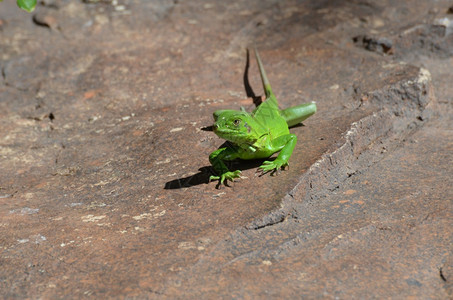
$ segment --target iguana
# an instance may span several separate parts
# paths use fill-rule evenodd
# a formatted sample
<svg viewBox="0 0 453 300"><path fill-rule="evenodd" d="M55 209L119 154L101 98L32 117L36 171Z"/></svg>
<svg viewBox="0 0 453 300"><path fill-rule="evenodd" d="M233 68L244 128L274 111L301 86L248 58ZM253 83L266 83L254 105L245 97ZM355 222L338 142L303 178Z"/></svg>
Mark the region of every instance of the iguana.
<svg viewBox="0 0 453 300"><path fill-rule="evenodd" d="M229 171L224 162L240 158L246 160L267 158L276 152L280 152L274 161L265 161L258 169L264 173L277 171L281 168L288 166L288 161L297 142L297 137L289 132L289 128L303 121L316 112L317 108L314 102L300 105L282 110L279 109L277 100L272 90L260 57L255 47L255 55L258 65L265 94L266 100L250 113L246 112L242 107L240 111L234 110L218 110L213 113L214 121L213 130L216 135L230 142L231 146L218 149L210 154L209 159L217 176L210 176L210 180L219 180L219 186L224 183L227 185L229 180L240 177L241 170Z"/></svg>

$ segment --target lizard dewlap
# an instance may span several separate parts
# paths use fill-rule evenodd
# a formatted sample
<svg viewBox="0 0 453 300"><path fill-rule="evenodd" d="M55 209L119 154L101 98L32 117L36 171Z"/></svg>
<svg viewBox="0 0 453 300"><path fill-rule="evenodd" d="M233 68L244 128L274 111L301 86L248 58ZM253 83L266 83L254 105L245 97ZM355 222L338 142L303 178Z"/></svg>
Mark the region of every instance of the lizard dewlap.
<svg viewBox="0 0 453 300"><path fill-rule="evenodd" d="M214 133L220 137L230 142L231 146L218 149L210 154L209 158L214 170L219 176L211 176L209 180L219 180L219 185L240 177L240 170L230 171L226 166L224 162L236 159L258 159L267 158L278 151L279 153L276 159L272 161L266 161L258 168L263 172L276 171L287 166L290 157L297 142L297 137L289 132L289 127L297 124L303 121L316 112L316 103L307 103L303 104L283 110L279 110L277 99L273 93L257 50L255 48L255 54L259 69L265 93L266 100L250 113L244 111L228 110L221 110L215 111L213 115L215 122L213 126Z"/></svg>

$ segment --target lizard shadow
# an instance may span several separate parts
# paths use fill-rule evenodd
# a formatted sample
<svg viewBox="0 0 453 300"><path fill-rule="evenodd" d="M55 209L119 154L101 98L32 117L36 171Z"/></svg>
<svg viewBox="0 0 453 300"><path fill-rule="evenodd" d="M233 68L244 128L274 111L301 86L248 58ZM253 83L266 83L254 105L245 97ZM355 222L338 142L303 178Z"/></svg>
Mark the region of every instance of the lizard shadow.
<svg viewBox="0 0 453 300"><path fill-rule="evenodd" d="M247 97L252 99L254 105L257 107L262 103L262 96L257 96L254 92L250 84L248 75L250 64L250 58L249 49L246 49L246 63L243 78L244 87L246 92ZM212 125L210 126L202 127L201 130L206 131L213 131L213 127ZM225 146L222 145L220 148Z"/></svg>
<svg viewBox="0 0 453 300"><path fill-rule="evenodd" d="M208 184L210 176L214 174L211 166L204 166L199 169L197 174L181 178L176 179L166 182L164 189L174 189L187 188L202 184ZM258 168L266 160L272 160L276 158L271 157L266 159L243 160L239 159L232 161L224 161L229 170L240 170L242 171L254 168ZM246 54L246 63L243 78L244 87L247 97L252 99L254 105L257 107L262 103L263 97L255 94L250 84L249 79L250 55L248 48ZM200 129L204 131L213 131L213 126L207 126ZM230 142L225 142L218 148L231 147ZM301 123L292 127L304 126Z"/></svg>
<svg viewBox="0 0 453 300"><path fill-rule="evenodd" d="M211 175L215 175L212 170L212 166L205 166L200 168L196 174L182 178L175 179L170 181L166 182L164 189L176 189L187 188L202 184L207 184L210 182L209 179ZM233 161L224 161L225 165L231 170L240 170L242 171L250 169L257 168L264 162L264 159L246 160L237 159ZM219 148L231 146L228 142L224 142ZM271 160L274 158L269 158L266 160Z"/></svg>
<svg viewBox="0 0 453 300"><path fill-rule="evenodd" d="M244 86L246 93L247 97L252 98L253 102L257 108L262 102L262 97L255 94L250 84L249 79L248 73L250 65L250 58L249 49L247 49L246 52L246 64L243 78Z"/></svg>

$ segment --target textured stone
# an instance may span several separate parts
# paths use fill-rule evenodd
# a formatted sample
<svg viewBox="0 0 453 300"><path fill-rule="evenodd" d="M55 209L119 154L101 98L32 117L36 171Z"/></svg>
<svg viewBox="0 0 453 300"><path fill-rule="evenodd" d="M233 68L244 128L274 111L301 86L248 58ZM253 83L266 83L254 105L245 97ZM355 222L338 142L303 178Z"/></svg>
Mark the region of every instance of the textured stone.
<svg viewBox="0 0 453 300"><path fill-rule="evenodd" d="M371 3L319 1L252 1L232 3L195 1L185 2L160 0L147 2L95 1L43 1L33 15L20 11L13 2L0 2L0 219L0 291L4 298L122 297L153 298L209 298L338 297L342 298L393 297L449 298L452 294L452 250L451 135L451 97L452 37L446 13L451 3L439 0L434 8L428 1ZM253 100L246 95L243 82L247 47L258 46L269 78L282 107L316 100L319 112L301 125L290 130L300 138L288 170L275 177L254 175L260 161L231 163L248 177L219 190L208 180L210 173L208 154L224 143L211 132L202 129L212 124L212 111L228 108L254 109ZM374 41L391 41L391 51L371 51L353 39L359 36L373 37ZM263 93L253 58L248 75L255 94Z"/></svg>

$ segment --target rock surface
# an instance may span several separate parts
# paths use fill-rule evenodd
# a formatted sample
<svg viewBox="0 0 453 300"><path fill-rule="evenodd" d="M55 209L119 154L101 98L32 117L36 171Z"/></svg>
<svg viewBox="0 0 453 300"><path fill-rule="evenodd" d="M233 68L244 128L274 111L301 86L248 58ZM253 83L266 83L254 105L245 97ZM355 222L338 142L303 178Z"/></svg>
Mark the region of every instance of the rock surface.
<svg viewBox="0 0 453 300"><path fill-rule="evenodd" d="M6 298L118 297L139 298L318 298L395 298L408 297L445 299L453 296L453 126L452 117L453 21L449 1L380 1L245 1L232 3L196 1L53 1L41 1L33 15L21 11L11 2L0 2L0 266L0 294ZM210 173L208 154L224 143L211 132L202 129L212 124L212 111L225 108L255 107L243 84L247 48L255 45L259 49L269 78L282 107L316 100L319 112L301 125L290 130L300 137L288 170L275 177L254 175L260 162L236 162L230 167L242 169L245 178L219 190L208 180ZM262 94L256 65L252 57L248 77L256 95Z"/></svg>

